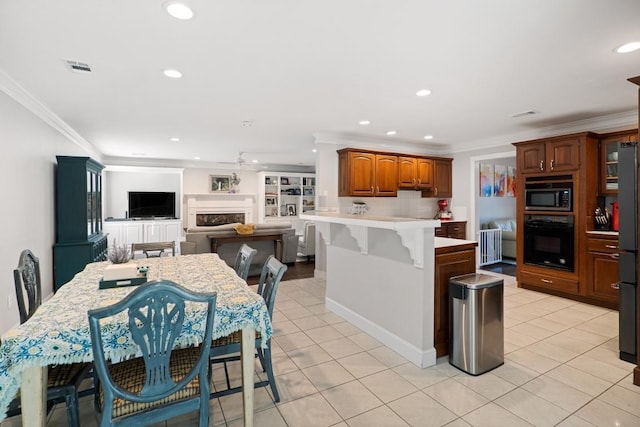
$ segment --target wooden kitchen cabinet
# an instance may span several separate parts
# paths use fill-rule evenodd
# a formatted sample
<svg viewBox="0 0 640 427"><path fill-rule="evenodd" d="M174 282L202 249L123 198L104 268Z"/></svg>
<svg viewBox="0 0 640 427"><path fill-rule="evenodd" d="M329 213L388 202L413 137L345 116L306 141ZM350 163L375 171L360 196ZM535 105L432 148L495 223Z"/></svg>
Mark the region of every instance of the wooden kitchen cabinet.
<svg viewBox="0 0 640 427"><path fill-rule="evenodd" d="M466 221L441 221L441 226L435 229L435 236L440 237L452 238L459 239L466 239Z"/></svg>
<svg viewBox="0 0 640 427"><path fill-rule="evenodd" d="M542 140L528 141L514 144L517 148L517 158L518 172L523 174L536 173L548 173L563 172L577 170L580 166L580 148L584 134L574 134L565 136L546 139Z"/></svg>
<svg viewBox="0 0 640 427"><path fill-rule="evenodd" d="M412 189L414 190L429 189L433 186L434 174L434 162L432 159L412 157L402 156L398 156L398 189Z"/></svg>
<svg viewBox="0 0 640 427"><path fill-rule="evenodd" d="M434 306L434 346L438 357L448 354L449 348L449 303L448 284L451 277L475 272L475 264L476 260L475 243L471 243L457 246L440 248L435 249Z"/></svg>
<svg viewBox="0 0 640 427"><path fill-rule="evenodd" d="M452 159L434 159L434 182L432 188L422 192L422 197L429 197L448 198L452 197Z"/></svg>
<svg viewBox="0 0 640 427"><path fill-rule="evenodd" d="M585 289L586 296L610 304L601 304L617 310L618 304L618 290L610 286L619 283L618 262L618 237L614 235L587 235L587 267Z"/></svg>
<svg viewBox="0 0 640 427"><path fill-rule="evenodd" d="M398 182L398 156L380 153L356 151L350 149L338 150L339 158L339 196L393 197L397 196Z"/></svg>
<svg viewBox="0 0 640 427"><path fill-rule="evenodd" d="M618 150L621 142L630 142L638 140L638 129L604 134L600 135L599 143L600 145L600 194L607 196L615 196L618 192Z"/></svg>

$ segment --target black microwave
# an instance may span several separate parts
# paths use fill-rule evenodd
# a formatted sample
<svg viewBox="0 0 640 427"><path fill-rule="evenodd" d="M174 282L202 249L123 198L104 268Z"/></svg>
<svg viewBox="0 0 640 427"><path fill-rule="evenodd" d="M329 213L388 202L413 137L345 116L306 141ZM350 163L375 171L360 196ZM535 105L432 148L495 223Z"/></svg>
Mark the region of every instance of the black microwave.
<svg viewBox="0 0 640 427"><path fill-rule="evenodd" d="M528 211L572 211L572 184L565 182L560 183L547 182L543 183L536 183L526 184L525 189L525 209Z"/></svg>

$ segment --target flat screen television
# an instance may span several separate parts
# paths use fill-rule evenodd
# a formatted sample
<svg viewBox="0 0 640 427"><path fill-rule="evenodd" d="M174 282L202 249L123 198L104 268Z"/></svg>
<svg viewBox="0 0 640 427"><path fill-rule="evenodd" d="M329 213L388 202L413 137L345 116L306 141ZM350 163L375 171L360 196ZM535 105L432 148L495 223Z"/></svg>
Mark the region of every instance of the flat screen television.
<svg viewBox="0 0 640 427"><path fill-rule="evenodd" d="M130 191L128 194L128 212L130 218L175 218L175 192L148 192Z"/></svg>

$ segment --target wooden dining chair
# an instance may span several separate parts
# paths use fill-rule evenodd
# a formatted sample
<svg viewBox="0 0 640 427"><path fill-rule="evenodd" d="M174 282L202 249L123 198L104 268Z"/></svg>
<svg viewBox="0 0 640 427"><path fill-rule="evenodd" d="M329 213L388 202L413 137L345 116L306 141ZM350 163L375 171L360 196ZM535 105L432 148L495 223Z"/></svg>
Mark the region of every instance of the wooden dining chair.
<svg viewBox="0 0 640 427"><path fill-rule="evenodd" d="M48 366L47 381L47 410L49 411L55 404L65 402L67 411L68 425L74 427L79 425L78 396L78 390L82 381L87 377L92 367L91 363L74 363ZM41 284L39 264L39 260L30 250L26 249L21 252L18 266L14 271L15 289L21 324L31 318L41 303ZM21 413L19 397L11 403L7 416L15 416ZM86 394L90 394L92 390L88 389Z"/></svg>
<svg viewBox="0 0 640 427"><path fill-rule="evenodd" d="M169 241L167 242L138 243L132 243L131 254L133 258L136 251L142 251L146 258L159 257L166 253L166 250L171 250L171 255L175 256L175 241Z"/></svg>
<svg viewBox="0 0 640 427"><path fill-rule="evenodd" d="M96 376L96 408L100 426L136 426L153 424L188 412L199 411L199 427L209 426L209 353L213 327L217 293L198 293L192 292L171 281L152 281L140 286L122 300L110 306L91 310L88 314ZM140 356L112 364L107 358L101 332L101 320L122 313L127 312L130 334ZM202 345L183 348L173 348L182 330L185 318L185 307L186 303L206 306L206 317L202 326Z"/></svg>
<svg viewBox="0 0 640 427"><path fill-rule="evenodd" d="M242 244L237 254L234 265L234 269L240 278L246 281L247 280L252 261L254 257L257 253L257 250L252 248L246 244Z"/></svg>
<svg viewBox="0 0 640 427"><path fill-rule="evenodd" d="M227 365L229 361L239 360L241 356L232 354L241 352L242 331L236 331L229 335L215 340L212 345L210 356L212 364L223 363L224 367L227 389L211 393L211 399L242 391L242 387L231 387ZM272 319L277 289L282 278L288 267L279 261L271 254L264 264L259 281L257 292L264 298L270 318ZM270 338L266 343L266 348L262 349L263 339L259 331L256 331L255 345L256 349L256 355L259 359L263 370L267 375L267 381L255 382L255 388L270 386L275 403L280 401L275 381L272 366L271 345Z"/></svg>

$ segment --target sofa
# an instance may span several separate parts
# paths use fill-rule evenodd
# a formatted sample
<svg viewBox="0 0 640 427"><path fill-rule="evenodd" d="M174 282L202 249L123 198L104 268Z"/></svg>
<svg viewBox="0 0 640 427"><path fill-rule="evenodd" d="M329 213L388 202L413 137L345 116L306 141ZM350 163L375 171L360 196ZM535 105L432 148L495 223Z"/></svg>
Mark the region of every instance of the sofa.
<svg viewBox="0 0 640 427"><path fill-rule="evenodd" d="M208 235L228 236L237 234L234 228L238 223L213 226L205 226L191 227L186 230L186 240L180 243L181 255L211 253L211 244ZM233 267L237 253L243 242L257 250L257 253L253 259L249 272L250 276L259 275L263 265L269 255L275 255L273 241L259 241L231 242L219 245L217 253L228 265ZM293 227L288 223L267 223L265 224L256 224L256 232L278 231L283 233L282 262L286 264L296 262L298 240Z"/></svg>
<svg viewBox="0 0 640 427"><path fill-rule="evenodd" d="M496 219L488 222L486 228L493 229L502 229L502 258L516 258L516 220L512 218L507 218L505 219Z"/></svg>

